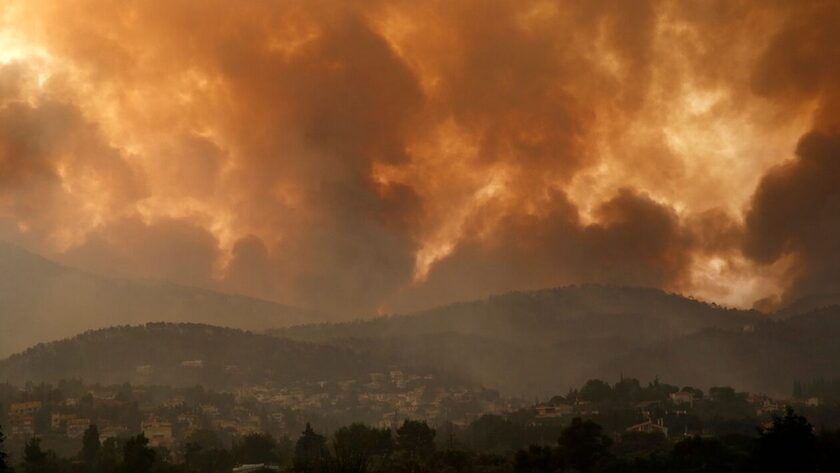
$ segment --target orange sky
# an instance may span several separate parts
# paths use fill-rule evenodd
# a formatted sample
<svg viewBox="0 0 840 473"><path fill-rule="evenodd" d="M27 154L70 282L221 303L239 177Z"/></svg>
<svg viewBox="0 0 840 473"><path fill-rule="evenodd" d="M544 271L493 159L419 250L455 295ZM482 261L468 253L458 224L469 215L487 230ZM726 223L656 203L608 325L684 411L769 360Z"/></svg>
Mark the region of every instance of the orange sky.
<svg viewBox="0 0 840 473"><path fill-rule="evenodd" d="M836 2L640 1L375 1L7 0L0 5L0 237L75 266L121 276L157 278L242 293L348 315L417 308L504 291L585 282L654 286L729 305L771 307L774 301L837 288L840 229L837 114L840 10Z"/></svg>

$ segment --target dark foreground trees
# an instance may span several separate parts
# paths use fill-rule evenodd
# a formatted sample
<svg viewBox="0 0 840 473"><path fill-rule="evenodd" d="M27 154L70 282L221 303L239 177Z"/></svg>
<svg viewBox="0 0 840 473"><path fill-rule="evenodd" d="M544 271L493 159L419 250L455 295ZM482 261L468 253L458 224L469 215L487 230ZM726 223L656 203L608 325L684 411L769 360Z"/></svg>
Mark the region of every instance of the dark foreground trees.
<svg viewBox="0 0 840 473"><path fill-rule="evenodd" d="M752 459L756 468L760 471L786 471L809 472L817 471L817 439L812 425L802 416L796 414L792 409L788 407L784 416L774 418L772 427L762 431L754 454Z"/></svg>
<svg viewBox="0 0 840 473"><path fill-rule="evenodd" d="M609 437L594 421L576 418L561 429L555 440L546 445L524 446L517 451L501 451L497 445L509 444L509 435L498 430L509 427L521 433L523 426L494 420L485 423L486 432L494 434L483 440L503 438L504 442L490 441L477 443L488 447L468 448L445 439L436 444L436 431L424 422L407 420L397 429L379 429L360 424L344 426L328 437L317 432L308 424L292 449L289 439L276 440L268 434L252 434L235 441L229 449L212 430L199 430L190 435L173 455L151 448L143 434L121 440L110 438L100 443L96 427L92 427L86 432L79 453L72 460L59 458L36 438L30 439L23 449L17 473L228 473L236 465L244 463L262 463L278 465L287 473L413 473L435 472L456 473L702 473L829 472L840 471L840 431L816 431L804 417L789 410L770 425L752 436L726 435L719 437L652 438L642 443L644 448L615 448L627 442L624 436ZM7 473L11 470L0 462L0 473Z"/></svg>
<svg viewBox="0 0 840 473"><path fill-rule="evenodd" d="M155 451L148 447L149 440L142 434L130 438L125 442L123 460L123 464L124 468L127 473L150 473L156 462L157 456Z"/></svg>
<svg viewBox="0 0 840 473"><path fill-rule="evenodd" d="M101 444L97 425L90 425L83 434L83 444L80 456L87 473L97 473L99 469L98 466L98 460L101 448Z"/></svg>
<svg viewBox="0 0 840 473"><path fill-rule="evenodd" d="M5 437L3 433L2 426L0 426L0 473L10 473L11 470L8 464L8 456L4 449L4 445Z"/></svg>
<svg viewBox="0 0 840 473"><path fill-rule="evenodd" d="M296 444L293 464L295 471L302 473L319 473L329 471L331 462L331 456L326 443L326 438L314 431L308 422L304 431Z"/></svg>
<svg viewBox="0 0 840 473"><path fill-rule="evenodd" d="M184 466L187 473L229 473L235 464L232 452L226 449L216 433L208 429L199 429L188 436L184 445Z"/></svg>
<svg viewBox="0 0 840 473"><path fill-rule="evenodd" d="M359 423L355 423L349 426L340 428L334 435L333 448L335 455L335 462L336 470L341 473L367 473L382 468L393 450L394 445L390 430L373 428Z"/></svg>

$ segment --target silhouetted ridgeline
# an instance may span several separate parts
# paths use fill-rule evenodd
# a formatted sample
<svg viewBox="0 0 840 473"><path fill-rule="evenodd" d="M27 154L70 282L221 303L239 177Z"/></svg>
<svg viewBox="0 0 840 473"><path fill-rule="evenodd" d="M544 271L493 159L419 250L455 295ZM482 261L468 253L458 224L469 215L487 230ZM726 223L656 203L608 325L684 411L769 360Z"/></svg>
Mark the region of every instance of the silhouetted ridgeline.
<svg viewBox="0 0 840 473"><path fill-rule="evenodd" d="M412 336L450 332L475 335L508 341L549 344L581 337L604 338L614 336L633 336L650 341L694 332L700 329L714 327L740 330L744 325L764 318L759 312L725 308L651 288L618 287L597 285L582 285L525 292L513 292L480 300L453 304L409 315L381 317L369 320L340 323L307 324L273 331L278 335L307 341L323 341L339 337L380 338L408 335Z"/></svg>
<svg viewBox="0 0 840 473"><path fill-rule="evenodd" d="M71 336L92 328L126 324L142 324L150 321L195 322L257 330L324 319L324 315L266 301L179 285L161 281L138 281L104 277L62 266L10 244L0 241L0 352L0 357L22 350L39 342Z"/></svg>
<svg viewBox="0 0 840 473"><path fill-rule="evenodd" d="M385 317L364 321L297 326L271 332L292 339L344 345L373 352L379 359L398 360L399 364L431 366L459 377L512 394L527 396L561 391L595 376L614 377L620 374L614 362L651 345L713 328L726 332L738 332L767 318L758 312L723 308L654 289L586 285L529 292L515 292L478 301L455 304L411 315ZM640 375L654 375L653 371L635 371Z"/></svg>
<svg viewBox="0 0 840 473"><path fill-rule="evenodd" d="M343 348L291 341L244 331L198 324L149 323L143 326L126 326L90 331L69 339L38 345L0 362L0 380L18 383L80 378L87 382L154 384L181 386L200 384L212 387L229 387L247 383L257 383L268 379L280 382L314 381L359 376L379 365L367 357Z"/></svg>
<svg viewBox="0 0 840 473"><path fill-rule="evenodd" d="M76 338L38 346L0 363L0 379L16 383L77 377L90 381L180 385L202 383L211 386L230 386L245 383L311 381L354 378L392 369L433 373L461 382L496 389L507 395L530 396L562 392L591 378L615 378L621 375L648 377L657 375L701 387L732 384L749 390L787 395L795 379L834 378L840 370L840 349L835 341L840 329L840 308L832 307L777 321L752 311L726 309L654 290L588 286L501 295L482 301L457 304L413 315L386 317L367 321L300 326L273 332L277 337L203 325L183 324L152 324L88 332Z"/></svg>

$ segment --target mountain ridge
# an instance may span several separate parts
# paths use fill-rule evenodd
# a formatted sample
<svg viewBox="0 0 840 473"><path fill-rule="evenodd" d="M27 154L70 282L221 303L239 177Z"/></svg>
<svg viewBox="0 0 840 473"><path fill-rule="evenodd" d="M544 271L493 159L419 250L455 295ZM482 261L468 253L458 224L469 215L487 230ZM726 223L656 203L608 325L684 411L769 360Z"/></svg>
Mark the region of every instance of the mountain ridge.
<svg viewBox="0 0 840 473"><path fill-rule="evenodd" d="M140 325L126 325L86 331L73 337L36 345L0 361L0 379L18 382L55 382L59 380L80 378L90 382L109 384L164 384L176 386L202 385L218 388L229 388L242 383L258 383L267 380L290 383L364 374L377 363L364 355L345 348L288 340L238 329L204 324L154 322Z"/></svg>
<svg viewBox="0 0 840 473"><path fill-rule="evenodd" d="M136 280L108 277L63 265L6 242L0 241L0 326L15 328L0 331L0 356L5 356L45 340L58 339L74 335L89 329L125 324L137 324L154 320L177 322L203 322L218 325L257 330L301 323L307 321L329 319L327 315L316 312L250 297L154 280Z"/></svg>

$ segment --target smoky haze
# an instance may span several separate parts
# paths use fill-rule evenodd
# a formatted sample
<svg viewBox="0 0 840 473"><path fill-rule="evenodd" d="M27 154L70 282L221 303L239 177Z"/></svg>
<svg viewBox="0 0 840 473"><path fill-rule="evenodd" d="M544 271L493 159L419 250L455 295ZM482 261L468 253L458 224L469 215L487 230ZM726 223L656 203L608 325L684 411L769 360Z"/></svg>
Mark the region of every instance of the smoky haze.
<svg viewBox="0 0 840 473"><path fill-rule="evenodd" d="M770 309L810 293L837 293L840 262L840 123L835 112L840 101L840 6L835 2L511 1L409 2L272 1L239 3L224 1L10 0L0 8L0 237L64 263L112 276L163 280L248 295L347 317L418 309L503 291L588 282L658 287L729 305Z"/></svg>

